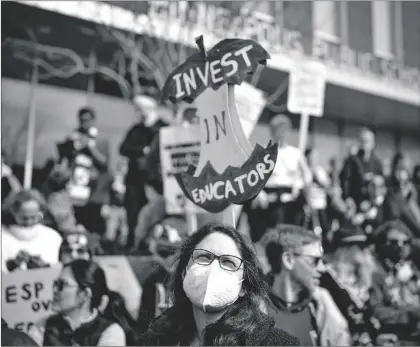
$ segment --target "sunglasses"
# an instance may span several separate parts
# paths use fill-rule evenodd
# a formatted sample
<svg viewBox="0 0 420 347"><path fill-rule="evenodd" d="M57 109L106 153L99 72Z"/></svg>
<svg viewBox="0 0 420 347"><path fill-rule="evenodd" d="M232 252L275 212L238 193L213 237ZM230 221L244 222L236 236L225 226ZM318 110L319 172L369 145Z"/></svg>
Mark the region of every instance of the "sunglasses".
<svg viewBox="0 0 420 347"><path fill-rule="evenodd" d="M410 240L406 239L402 240L403 239L388 239L387 242L387 244L395 246L399 246L402 247L410 244Z"/></svg>
<svg viewBox="0 0 420 347"><path fill-rule="evenodd" d="M66 288L75 287L73 288L78 288L79 286L74 284L70 284L61 279L60 279L53 281L53 288L56 290L61 291L65 289Z"/></svg>
<svg viewBox="0 0 420 347"><path fill-rule="evenodd" d="M292 253L297 256L305 257L309 259L311 259L311 265L314 265L312 266L317 267L323 263L323 258L324 257L320 256L319 257L306 254L297 252Z"/></svg>

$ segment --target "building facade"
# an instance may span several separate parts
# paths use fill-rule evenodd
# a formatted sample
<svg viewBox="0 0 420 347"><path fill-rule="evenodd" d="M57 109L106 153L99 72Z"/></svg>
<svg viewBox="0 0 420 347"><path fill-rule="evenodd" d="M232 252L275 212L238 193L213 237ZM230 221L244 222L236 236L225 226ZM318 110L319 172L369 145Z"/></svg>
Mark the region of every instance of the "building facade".
<svg viewBox="0 0 420 347"><path fill-rule="evenodd" d="M72 26L82 28L86 34L96 25L107 26L189 46L195 46L194 38L202 34L208 47L226 37L254 38L267 49L272 57L260 77L258 85L274 103L265 111L254 137L254 141L266 143L267 129L263 124L287 102L287 86L283 93L278 93L279 86L287 84L288 72L300 58L317 60L325 64L328 72L324 116L310 121L310 144L322 151L323 165L330 159L343 157L355 139L360 126L369 126L376 132L379 155L383 158L389 158L398 150L403 151L415 162L420 162L420 24L418 17L420 11L420 2L398 1L257 1L208 1L204 2L172 1L143 2L117 1L100 2L90 1L55 2L39 1L17 1L22 8L15 11L35 11L48 13L51 23L39 23L52 26L74 19ZM299 122L299 115L290 115L296 128L295 141ZM74 40L63 40L60 44L72 46ZM93 40L94 35L84 35L82 40ZM60 81L59 85L65 87L71 85Z"/></svg>

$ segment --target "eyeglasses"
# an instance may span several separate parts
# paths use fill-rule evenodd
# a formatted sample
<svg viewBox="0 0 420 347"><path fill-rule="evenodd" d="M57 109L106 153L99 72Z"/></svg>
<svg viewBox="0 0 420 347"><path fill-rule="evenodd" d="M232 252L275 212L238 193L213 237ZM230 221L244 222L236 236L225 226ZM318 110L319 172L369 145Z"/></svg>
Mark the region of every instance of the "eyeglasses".
<svg viewBox="0 0 420 347"><path fill-rule="evenodd" d="M317 267L322 264L323 264L323 257L321 256L319 257L306 254L297 252L294 252L293 254L298 256L302 256L311 259L311 265L315 266L313 267Z"/></svg>
<svg viewBox="0 0 420 347"><path fill-rule="evenodd" d="M59 291L61 291L66 288L69 287L79 287L79 286L74 284L70 284L61 279L60 279L53 281L53 288Z"/></svg>
<svg viewBox="0 0 420 347"><path fill-rule="evenodd" d="M239 270L243 262L241 258L231 255L225 255L217 256L211 252L206 250L200 249L195 249L192 254L192 258L193 262L199 265L208 266L212 264L214 259L218 259L219 265L222 269L227 270L225 271L235 272Z"/></svg>

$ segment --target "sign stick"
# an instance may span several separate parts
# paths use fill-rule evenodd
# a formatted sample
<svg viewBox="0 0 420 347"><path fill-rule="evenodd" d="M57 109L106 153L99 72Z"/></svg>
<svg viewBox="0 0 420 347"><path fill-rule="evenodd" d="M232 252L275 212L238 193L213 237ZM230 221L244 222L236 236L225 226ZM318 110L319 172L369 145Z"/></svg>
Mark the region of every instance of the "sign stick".
<svg viewBox="0 0 420 347"><path fill-rule="evenodd" d="M302 153L304 153L306 148L308 135L309 129L309 125L310 115L304 112L301 116L300 126L299 135L299 148Z"/></svg>
<svg viewBox="0 0 420 347"><path fill-rule="evenodd" d="M33 66L31 82L30 101L28 119L27 141L26 146L26 154L24 170L24 189L30 189L32 185L33 164L34 148L35 143L36 121L36 90L38 82L38 64L36 61Z"/></svg>
<svg viewBox="0 0 420 347"><path fill-rule="evenodd" d="M188 235L192 235L198 229L198 225L197 214L190 212L186 211L185 215L186 217L188 229Z"/></svg>
<svg viewBox="0 0 420 347"><path fill-rule="evenodd" d="M222 217L222 223L226 225L233 226L231 227L236 228L236 221L234 207L233 205L229 205L222 213L221 211Z"/></svg>

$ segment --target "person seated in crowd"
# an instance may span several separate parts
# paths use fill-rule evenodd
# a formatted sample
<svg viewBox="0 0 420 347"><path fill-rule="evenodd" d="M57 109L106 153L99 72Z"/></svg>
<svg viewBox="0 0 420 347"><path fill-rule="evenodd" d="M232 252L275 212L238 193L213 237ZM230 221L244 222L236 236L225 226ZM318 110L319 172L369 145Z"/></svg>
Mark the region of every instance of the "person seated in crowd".
<svg viewBox="0 0 420 347"><path fill-rule="evenodd" d="M67 185L70 180L71 172L66 165L58 164L53 167L47 178L41 191L46 200L48 207L56 222L58 230L62 235L72 231L77 227L77 223L71 198L67 189Z"/></svg>
<svg viewBox="0 0 420 347"><path fill-rule="evenodd" d="M187 234L181 232L187 230L187 226L183 218L170 217L161 222L156 223L153 227L147 241L152 258L152 264L153 270L142 284L142 291L140 309L138 319L138 323L141 332L146 332L151 322L164 311L171 306L169 295L168 280L174 270L174 266L177 254L176 253Z"/></svg>
<svg viewBox="0 0 420 347"><path fill-rule="evenodd" d="M1 167L1 203L3 204L10 195L18 192L22 187L19 181L13 173L12 169L6 163L5 155L3 151L1 153L2 158Z"/></svg>
<svg viewBox="0 0 420 347"><path fill-rule="evenodd" d="M413 264L411 260L411 244L412 235L409 229L400 221L390 221L381 226L375 233L376 238L375 242L376 248L377 266L373 276L373 281L370 293L369 304L373 313L382 325L383 332L396 334L401 342L410 343L407 345L417 345L420 341L420 272Z"/></svg>
<svg viewBox="0 0 420 347"><path fill-rule="evenodd" d="M351 346L351 338L348 328L348 324L327 290L319 287L321 275L325 268L322 258L323 254L322 244L320 238L310 231L298 226L290 225L278 225L267 233L261 242L265 247L266 257L272 269L268 279L271 287L267 307L268 314L275 319L276 324L297 337L303 345L330 346Z"/></svg>
<svg viewBox="0 0 420 347"><path fill-rule="evenodd" d="M109 188L109 205L104 205L102 211L102 215L105 219L106 223L106 231L104 236L106 240L114 242L121 248L125 248L127 242L128 232L127 215L126 210L124 207L124 196L126 191L126 187L124 182L127 169L127 164L125 160L120 160L117 164L117 168L112 183Z"/></svg>
<svg viewBox="0 0 420 347"><path fill-rule="evenodd" d="M332 254L329 257L329 264L336 275L336 277L346 290L360 303L359 307L363 306L369 296L369 292L372 282L372 276L375 266L375 261L373 255L368 247L368 237L359 226L354 228L341 229L336 233L333 242L336 247Z"/></svg>
<svg viewBox="0 0 420 347"><path fill-rule="evenodd" d="M350 331L352 335L355 345L366 345L370 342L375 341L380 325L379 323L366 308L366 302L369 298L369 293L372 283L372 275L375 268L375 259L369 247L368 237L360 227L351 227L341 229L334 234L334 242L335 248L332 253L328 255L328 262L326 266L326 270L321 277L321 286L328 290L341 312L348 322Z"/></svg>
<svg viewBox="0 0 420 347"><path fill-rule="evenodd" d="M302 220L302 214L305 199L304 198L303 190L312 180L312 174L308 166L305 158L299 149L288 144L288 139L291 129L291 120L285 115L280 114L273 117L270 121L270 129L272 138L278 145L278 153L276 165L265 187L251 203L245 206L245 212L247 213L252 241L255 242L259 241L267 229L282 223L297 224Z"/></svg>
<svg viewBox="0 0 420 347"><path fill-rule="evenodd" d="M143 344L151 346L196 345L211 345L215 346L232 345L238 346L245 345L259 346L264 345L274 346L299 345L299 340L287 333L274 327L274 321L260 310L260 303L267 293L263 274L258 265L256 256L250 245L247 244L241 234L231 227L218 224L207 224L190 236L182 245L179 260L172 278L173 306L152 322L144 337Z"/></svg>
<svg viewBox="0 0 420 347"><path fill-rule="evenodd" d="M124 299L120 293L113 291L109 291L107 295L107 304L102 313L104 317L111 321L118 323L123 329L125 333L126 337L126 344L129 346L138 346L141 340L139 330L136 322L128 311Z"/></svg>
<svg viewBox="0 0 420 347"><path fill-rule="evenodd" d="M383 176L382 165L380 161L374 153L375 145L375 136L373 132L367 128L361 128L359 135L359 146L356 151L356 153L350 153L349 157L345 160L340 176L343 193L343 199L350 200L357 206L363 201L363 189L370 179L377 175Z"/></svg>
<svg viewBox="0 0 420 347"><path fill-rule="evenodd" d="M31 189L29 190L21 190L9 200L5 208L10 214L13 220L9 225L2 225L2 272L12 271L16 269L22 269L42 267L58 263L59 259L59 249L62 242L62 238L56 230L42 224L43 212L47 210L46 203L43 197L38 191Z"/></svg>
<svg viewBox="0 0 420 347"><path fill-rule="evenodd" d="M72 232L65 235L59 251L59 258L60 262L64 264L68 264L75 260L79 259L92 260L94 252L91 247L91 243L89 241L89 234L84 230L76 230Z"/></svg>
<svg viewBox="0 0 420 347"><path fill-rule="evenodd" d="M54 283L53 310L55 314L51 316L44 322L39 322L32 327L29 332L30 336L42 346L126 346L126 336L122 327L112 319L107 318L100 312L108 293L105 272L97 263L87 260L79 259L64 265L58 279Z"/></svg>
<svg viewBox="0 0 420 347"><path fill-rule="evenodd" d="M387 190L384 177L377 175L368 182L364 190L364 198L358 207L357 212L354 218L356 224L360 226L368 234L370 234L385 221L385 212L386 214L384 203L387 192Z"/></svg>
<svg viewBox="0 0 420 347"><path fill-rule="evenodd" d="M407 226L416 237L420 237L420 208L417 201L417 193L415 188L411 181L410 176L407 159L404 155L397 153L394 157L391 176L389 180L388 194L385 203L385 215L387 220L399 219Z"/></svg>

